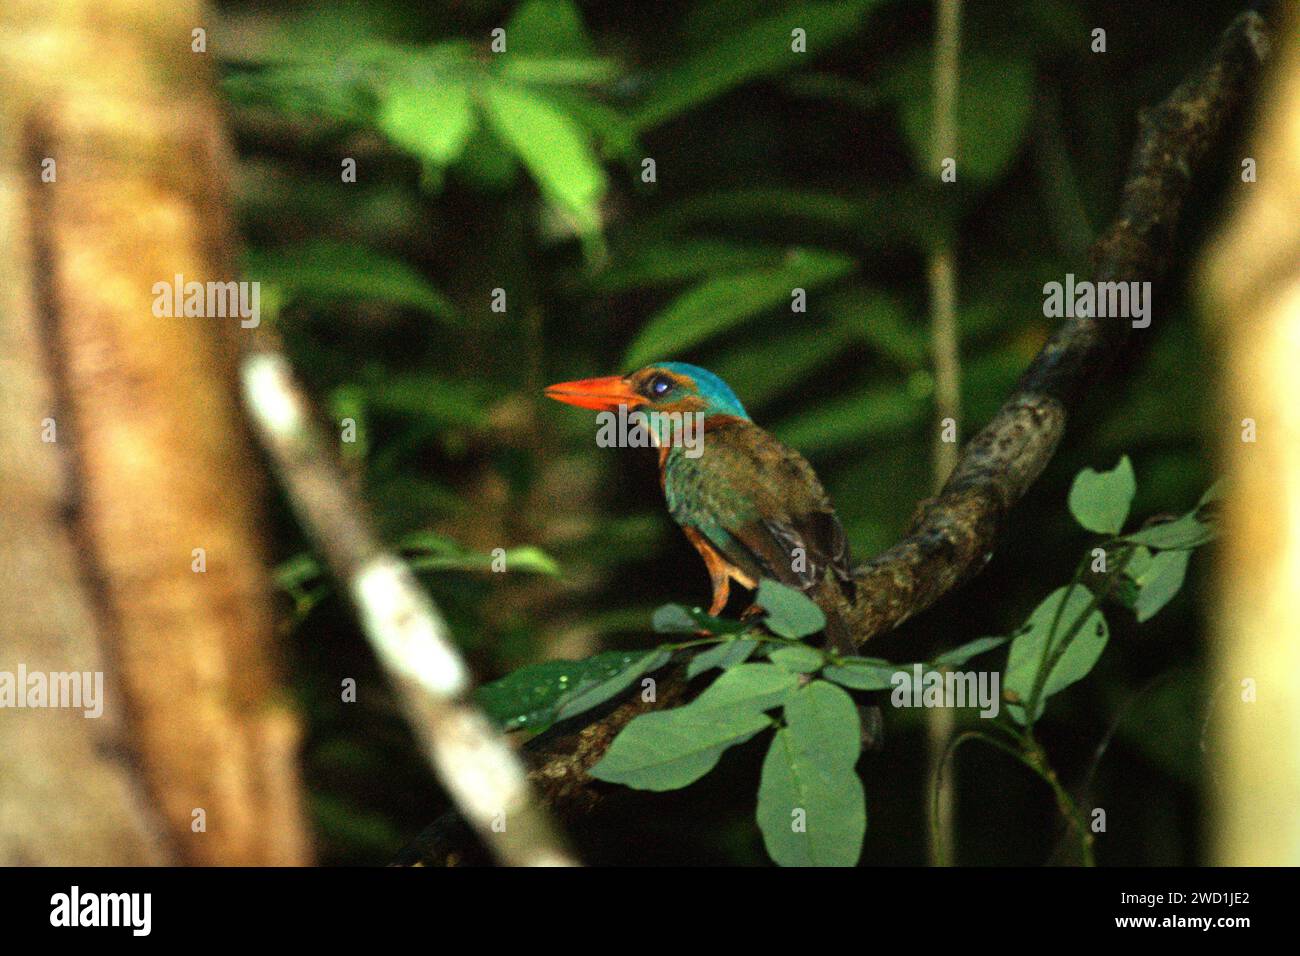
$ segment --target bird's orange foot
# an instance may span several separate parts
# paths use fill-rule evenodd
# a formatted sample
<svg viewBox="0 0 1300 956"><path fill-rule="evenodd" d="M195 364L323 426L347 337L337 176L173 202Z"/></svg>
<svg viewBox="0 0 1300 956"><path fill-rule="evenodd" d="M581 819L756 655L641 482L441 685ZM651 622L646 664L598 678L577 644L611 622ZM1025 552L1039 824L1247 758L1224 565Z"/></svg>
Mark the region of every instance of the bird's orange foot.
<svg viewBox="0 0 1300 956"><path fill-rule="evenodd" d="M727 604L729 597L729 582L725 577L721 578L713 577L714 596L712 602L707 612L710 617L718 617ZM712 631L702 629L695 632L696 636L712 636Z"/></svg>
<svg viewBox="0 0 1300 956"><path fill-rule="evenodd" d="M707 614L713 617L719 616L728 602L729 596L729 579L724 575L711 574L713 590L713 599Z"/></svg>

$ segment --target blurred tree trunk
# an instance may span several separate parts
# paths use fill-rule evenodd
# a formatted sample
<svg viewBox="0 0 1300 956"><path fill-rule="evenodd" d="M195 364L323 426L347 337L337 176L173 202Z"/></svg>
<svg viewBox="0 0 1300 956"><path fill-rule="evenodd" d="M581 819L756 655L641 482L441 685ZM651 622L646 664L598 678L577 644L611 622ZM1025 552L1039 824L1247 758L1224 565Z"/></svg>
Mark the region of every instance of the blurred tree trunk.
<svg viewBox="0 0 1300 956"><path fill-rule="evenodd" d="M238 318L155 318L153 287L156 282L236 280L224 181L230 166L212 85L211 53L192 51L193 29L206 28L208 44L218 40L201 4L187 0L4 0L0 20L0 388L6 413L0 421L0 632L4 639L0 670L107 670L105 717L85 720L78 711L0 710L0 863L122 863L295 864L309 861L296 756L299 729L274 669L272 609L260 531L262 489L236 400L234 365ZM42 421L54 419L58 441L42 442ZM55 160L53 183L40 177L45 159ZM201 547L207 570L192 569Z"/></svg>
<svg viewBox="0 0 1300 956"><path fill-rule="evenodd" d="M1210 831L1215 862L1227 865L1300 865L1300 567L1300 42L1300 8L1291 6L1289 21L1277 34L1280 48L1263 98L1260 123L1239 161L1249 158L1255 164L1255 180L1238 186L1239 208L1209 258L1206 280L1211 312L1227 362L1221 428L1231 487L1226 499L1226 541L1221 553L1215 647L1217 672L1206 737L1215 744L1210 759L1215 805Z"/></svg>

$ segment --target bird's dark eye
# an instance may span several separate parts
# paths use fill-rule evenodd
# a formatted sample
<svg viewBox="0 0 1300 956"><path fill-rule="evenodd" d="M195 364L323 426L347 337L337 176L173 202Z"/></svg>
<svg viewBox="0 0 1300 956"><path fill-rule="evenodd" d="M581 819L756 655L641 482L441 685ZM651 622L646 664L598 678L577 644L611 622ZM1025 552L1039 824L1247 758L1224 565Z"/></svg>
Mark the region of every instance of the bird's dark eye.
<svg viewBox="0 0 1300 956"><path fill-rule="evenodd" d="M673 386L673 382L665 376L657 376L650 382L650 390L653 396L664 396Z"/></svg>

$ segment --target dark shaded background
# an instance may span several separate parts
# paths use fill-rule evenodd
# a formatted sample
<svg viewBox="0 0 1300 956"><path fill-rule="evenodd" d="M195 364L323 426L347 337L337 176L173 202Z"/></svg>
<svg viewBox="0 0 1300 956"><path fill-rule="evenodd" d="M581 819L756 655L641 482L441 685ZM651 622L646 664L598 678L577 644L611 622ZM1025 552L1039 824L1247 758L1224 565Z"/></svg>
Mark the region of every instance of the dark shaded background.
<svg viewBox="0 0 1300 956"><path fill-rule="evenodd" d="M678 313L686 330L718 318L716 305L692 306L696 289L725 280L725 301L751 303L689 348L667 327L657 357L691 360L723 374L762 424L809 456L834 498L859 557L893 542L931 486L932 374L928 371L926 249L948 235L958 256L965 435L987 420L1047 335L1042 283L1087 273L1086 247L1115 210L1140 107L1160 100L1208 50L1240 6L1230 2L967 2L963 13L960 176L953 192L935 198L924 185L933 10L928 2L582 4L536 3L223 3L223 79L239 153L237 196L250 276L274 287L275 322L308 382L334 417L357 420L359 440L342 448L389 538L442 556L425 577L482 680L540 658L654 644L649 614L665 601L706 602L705 569L664 512L650 454L596 448L591 418L542 399L544 383L625 370L630 347ZM1122 365L1097 385L1053 463L1015 513L998 556L974 583L878 644L874 653L902 661L1017 626L1091 545L1064 507L1073 474L1131 455L1139 478L1134 517L1189 509L1214 476L1202 430L1214 365L1184 296L1188 267L1237 173L1237 157L1223 156L1194 203L1176 277ZM1185 591L1157 618L1139 627L1122 607L1107 610L1112 640L1096 671L1049 706L1041 737L1066 783L1078 785L1121 714L1087 791L1109 820L1096 848L1100 864L1193 864L1201 860L1202 747L1213 745L1202 692L1205 557L1194 557ZM346 605L286 565L290 670L309 721L308 780L324 863L384 863L444 806ZM743 747L700 783L679 794L637 795L583 829L584 857L593 862L764 863L753 814L759 754ZM1062 829L1047 788L998 752L967 748L957 756L959 863L1036 864L1052 858ZM915 713L886 708L886 748L861 760L869 817L864 863L924 863L927 793L924 729ZM479 95L490 83L513 83L560 114L577 148L605 169L608 186L590 207L565 201L565 168L535 168L485 122ZM476 131L449 163L429 133L441 116L386 112L401 89L430 90L451 75L475 89ZM769 19L795 9L809 31L808 53L764 62ZM486 49L491 29L508 24L508 50L551 60L520 79ZM283 505L273 534L286 563L306 548ZM542 549L520 553L508 575L482 568L495 547ZM762 292L775 269L795 272L775 301ZM808 287L808 313L789 313L790 285ZM340 703L339 681L357 678L358 703ZM357 159L357 183L340 182L340 162ZM641 158L655 158L658 182L641 182ZM1090 51L1092 28L1107 30L1107 53ZM506 313L490 310L492 289L507 290ZM444 43L469 43L447 66Z"/></svg>

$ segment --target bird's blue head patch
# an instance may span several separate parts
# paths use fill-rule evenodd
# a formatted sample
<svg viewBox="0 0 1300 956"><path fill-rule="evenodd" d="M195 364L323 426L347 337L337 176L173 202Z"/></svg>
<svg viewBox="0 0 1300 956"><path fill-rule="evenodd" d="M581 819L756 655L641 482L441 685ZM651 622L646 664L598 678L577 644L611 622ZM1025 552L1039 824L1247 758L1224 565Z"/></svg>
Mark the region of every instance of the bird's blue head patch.
<svg viewBox="0 0 1300 956"><path fill-rule="evenodd" d="M657 363L652 367L665 370L675 375L690 379L694 384L701 398L707 401L706 414L717 413L749 420L749 416L742 403L725 381L715 374L705 369L688 363L678 362Z"/></svg>

